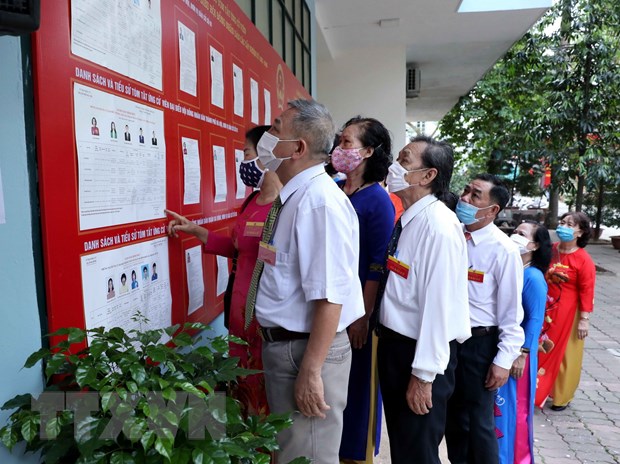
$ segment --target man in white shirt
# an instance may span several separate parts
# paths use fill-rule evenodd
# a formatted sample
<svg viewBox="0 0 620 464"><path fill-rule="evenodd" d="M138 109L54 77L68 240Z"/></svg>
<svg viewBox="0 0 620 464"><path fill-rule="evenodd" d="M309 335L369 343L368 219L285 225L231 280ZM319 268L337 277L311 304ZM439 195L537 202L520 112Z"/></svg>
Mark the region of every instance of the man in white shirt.
<svg viewBox="0 0 620 464"><path fill-rule="evenodd" d="M392 463L439 463L438 449L444 434L447 402L454 389L454 370L456 366L456 345L470 337L469 314L467 292L467 254L461 227L455 215L440 199L448 190L454 163L452 146L428 137L416 137L400 151L397 161L390 168L387 180L389 190L400 198L405 209L395 230L402 228L395 250L388 250L387 277L384 294L380 306L378 332L379 336L378 355L379 376L389 438Z"/></svg>
<svg viewBox="0 0 620 464"><path fill-rule="evenodd" d="M498 449L494 417L494 400L496 389L506 383L512 363L519 355L525 336L520 325L523 318L521 299L523 280L523 267L518 247L492 222L509 201L509 192L500 179L491 174L482 174L475 177L465 188L456 208L457 216L464 225L464 232L467 240L468 262L469 300L472 338L459 346L455 393L449 401L446 437L449 458L451 463L485 463L494 464L498 462Z"/></svg>
<svg viewBox="0 0 620 464"><path fill-rule="evenodd" d="M264 340L263 357L267 394L270 411L277 414L294 411L292 427L279 433L278 440L280 447L277 457L279 462L288 462L298 456L305 456L318 463L337 463L351 360L351 349L345 328L364 314L364 306L358 273L359 241L359 227L356 213L346 196L325 172L324 164L332 145L335 131L331 116L325 107L314 101L294 100L275 121L269 132L264 134L257 146L258 157L267 169L275 170L284 186L269 215L281 205L269 243L261 243L257 268L262 267L255 303L255 310ZM248 298L248 308L252 307L252 284ZM269 216L264 225L268 229Z"/></svg>

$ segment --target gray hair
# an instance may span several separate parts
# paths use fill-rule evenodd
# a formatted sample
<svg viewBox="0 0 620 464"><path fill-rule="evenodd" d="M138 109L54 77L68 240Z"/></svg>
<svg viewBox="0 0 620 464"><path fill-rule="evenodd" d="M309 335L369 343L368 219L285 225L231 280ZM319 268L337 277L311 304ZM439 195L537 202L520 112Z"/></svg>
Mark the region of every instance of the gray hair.
<svg viewBox="0 0 620 464"><path fill-rule="evenodd" d="M335 126L332 118L326 107L314 100L296 99L288 102L288 107L297 110L296 114L292 117L292 129L296 137L302 138L307 143L312 158L326 160L332 147L335 134Z"/></svg>

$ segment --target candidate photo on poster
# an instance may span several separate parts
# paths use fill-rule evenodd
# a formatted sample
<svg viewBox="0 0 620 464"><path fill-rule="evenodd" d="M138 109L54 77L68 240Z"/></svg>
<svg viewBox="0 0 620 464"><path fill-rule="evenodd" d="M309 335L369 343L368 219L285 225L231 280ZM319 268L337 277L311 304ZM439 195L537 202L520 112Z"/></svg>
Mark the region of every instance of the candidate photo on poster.
<svg viewBox="0 0 620 464"><path fill-rule="evenodd" d="M151 280L153 281L157 280L158 276L157 272L156 263L153 263L152 266L152 273Z"/></svg>
<svg viewBox="0 0 620 464"><path fill-rule="evenodd" d="M131 289L133 290L139 288L139 284L137 278L137 274L135 270L132 270L131 275Z"/></svg>
<svg viewBox="0 0 620 464"><path fill-rule="evenodd" d="M91 135L98 136L100 135L99 130L99 129L97 126L97 121L95 117L92 117L91 122Z"/></svg>
<svg viewBox="0 0 620 464"><path fill-rule="evenodd" d="M149 266L147 263L146 265L142 265L141 270L143 283L145 283L149 281Z"/></svg>
<svg viewBox="0 0 620 464"><path fill-rule="evenodd" d="M128 293L129 289L129 287L127 283L127 277L125 273L122 273L120 278L121 284L119 291L119 293L120 295Z"/></svg>
<svg viewBox="0 0 620 464"><path fill-rule="evenodd" d="M107 299L109 300L115 297L115 293L113 279L110 277L107 282Z"/></svg>

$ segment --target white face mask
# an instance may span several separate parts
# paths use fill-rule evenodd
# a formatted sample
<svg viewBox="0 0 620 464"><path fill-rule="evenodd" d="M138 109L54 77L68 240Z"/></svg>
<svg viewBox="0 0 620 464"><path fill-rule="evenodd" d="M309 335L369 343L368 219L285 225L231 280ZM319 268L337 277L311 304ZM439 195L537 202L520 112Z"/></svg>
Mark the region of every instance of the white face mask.
<svg viewBox="0 0 620 464"><path fill-rule="evenodd" d="M527 246L531 241L529 240L525 237L516 233L513 233L510 237L513 242L515 243L519 246L520 254L523 255L533 250L527 250Z"/></svg>
<svg viewBox="0 0 620 464"><path fill-rule="evenodd" d="M292 158L291 156L282 158L278 158L273 154L273 150L279 142L296 141L299 139L292 139L282 140L266 131L261 137L256 148L259 159L265 168L272 171L277 171L281 163L284 161Z"/></svg>
<svg viewBox="0 0 620 464"><path fill-rule="evenodd" d="M409 184L404 178L406 174L413 172L428 170L430 168L422 168L414 170L409 171L404 168L398 161L394 161L389 167L386 182L390 193L401 191L419 184Z"/></svg>

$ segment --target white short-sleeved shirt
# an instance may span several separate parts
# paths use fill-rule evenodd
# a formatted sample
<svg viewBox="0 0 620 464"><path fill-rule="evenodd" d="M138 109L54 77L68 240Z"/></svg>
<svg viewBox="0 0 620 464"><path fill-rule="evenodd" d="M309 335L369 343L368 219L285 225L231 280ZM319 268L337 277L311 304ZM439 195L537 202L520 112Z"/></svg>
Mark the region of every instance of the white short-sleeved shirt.
<svg viewBox="0 0 620 464"><path fill-rule="evenodd" d="M406 279L393 272L389 273L379 315L381 324L405 336L417 340L416 350L412 366L412 374L423 380L433 381L436 375L444 373L450 358L449 344L453 339L462 342L471 337L467 285L467 252L461 227L454 213L433 195L427 195L408 208L401 216L402 230L395 255L402 262L411 268Z"/></svg>
<svg viewBox="0 0 620 464"><path fill-rule="evenodd" d="M282 188L280 195L283 205L276 223L272 243L276 250L276 265L265 264L258 288L255 312L259 324L264 327L282 327L288 330L309 333L312 326L314 304L312 300L327 299L330 303L343 304L337 331L344 330L347 326L364 315L364 306L361 286L357 272L359 257L359 226L356 213L347 197L325 172L323 165L319 164L303 171L295 176Z"/></svg>
<svg viewBox="0 0 620 464"><path fill-rule="evenodd" d="M492 223L471 233L471 240L467 240L469 268L484 274L482 281L469 280L469 295L471 326L476 327L498 326L499 330L498 352L493 363L508 370L519 355L524 342L524 334L521 324L523 317L522 299L523 277L523 263L517 246L508 236Z"/></svg>

